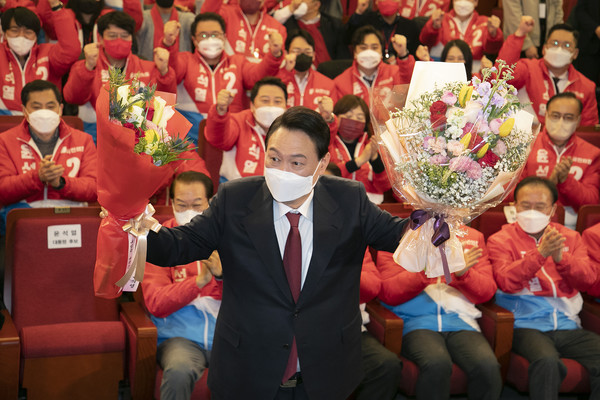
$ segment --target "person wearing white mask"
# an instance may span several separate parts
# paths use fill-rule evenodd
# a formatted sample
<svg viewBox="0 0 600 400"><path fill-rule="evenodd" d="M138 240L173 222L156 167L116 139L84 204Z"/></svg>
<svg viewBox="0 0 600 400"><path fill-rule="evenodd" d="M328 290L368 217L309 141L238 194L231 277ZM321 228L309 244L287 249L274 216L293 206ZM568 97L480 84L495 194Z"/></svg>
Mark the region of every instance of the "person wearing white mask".
<svg viewBox="0 0 600 400"><path fill-rule="evenodd" d="M581 101L583 106L580 125L585 126L595 125L599 123L596 96L596 85L577 70L572 64L578 55L578 31L566 24L558 24L551 27L542 49L543 58L539 59L520 58L520 50L527 35L533 30L534 22L530 16L523 16L517 30L507 38L499 52L498 57L510 65L516 63L515 69L513 73L514 78L509 82L519 90L519 97L524 102L531 102L532 112L543 125L545 120L547 101L556 94L566 92L573 92Z"/></svg>
<svg viewBox="0 0 600 400"><path fill-rule="evenodd" d="M568 371L560 357L573 359L585 367L589 374L591 392L589 399L600 399L600 335L582 329L578 315L582 308L583 302L580 292L588 290L596 280L597 272L588 255L588 250L579 233L550 220L556 208L558 193L555 185L547 179L531 176L518 183L514 191L517 213L517 222L505 225L488 239L489 256L499 290L496 294L496 303L514 314L513 352L528 360L529 398L535 400L547 400L558 399L559 388Z"/></svg>
<svg viewBox="0 0 600 400"><path fill-rule="evenodd" d="M3 12L0 20L5 39L0 44L0 84L2 88L0 95L0 115L21 115L20 93L25 83L38 79L48 80L60 88L62 84L62 78L77 60L81 51L78 40L73 14L63 9L59 0L51 0L52 18L57 27L56 31L58 42L54 44L38 44L37 37L41 28L40 20L34 12L24 7L10 8Z"/></svg>
<svg viewBox="0 0 600 400"><path fill-rule="evenodd" d="M166 400L177 400L190 399L196 384L208 367L217 315L220 307L222 291L222 281L215 280L209 269L220 267L219 254L215 251L207 259L186 264L163 268L147 263L142 286L145 305L153 322L156 326L158 339L157 362L163 372L160 388L160 398ZM213 184L209 177L198 171L186 171L176 176L170 190L173 207L174 218L165 221L162 225L170 228L187 224L196 216L202 214L209 206L209 201L213 194Z"/></svg>
<svg viewBox="0 0 600 400"><path fill-rule="evenodd" d="M90 135L69 126L61 119L62 111L61 97L58 88L49 81L36 80L24 86L21 92L22 108L25 118L21 124L0 134L0 204L7 206L19 203L18 207L48 207L65 205L70 206L85 205L81 202L93 202L97 199L96 184L96 149Z"/></svg>
<svg viewBox="0 0 600 400"><path fill-rule="evenodd" d="M251 89L257 81L264 77L276 75L283 58L283 39L279 33L274 32L270 35L269 44L270 52L258 63L249 62L243 55L235 54L229 55L227 51L226 26L224 19L218 14L207 12L196 15L191 27L191 38L194 52L182 52L176 44L180 29L178 21L170 21L165 24L163 43L168 49L170 53L169 61L175 72L178 85L177 90L177 109L194 124L188 135L196 143L198 136L198 128L200 121L206 117L211 105L215 104L220 90L227 89L233 96L229 111L240 112L247 107L246 91Z"/></svg>
<svg viewBox="0 0 600 400"><path fill-rule="evenodd" d="M370 106L370 95L374 92L380 92L388 88L390 89L397 85L409 83L414 65L414 57L409 54L407 47L407 38L401 35L394 35L392 41L397 57L397 64L393 65L382 62L384 45L384 39L380 31L368 24L356 30L353 36L352 43L354 54L354 61L352 65L334 79L337 91L337 99L349 94L353 94L363 99Z"/></svg>
<svg viewBox="0 0 600 400"><path fill-rule="evenodd" d="M209 255L218 248L221 259L220 268L211 268L213 276L223 279L223 297L214 337L208 383L213 399L249 399L346 400L362 380L361 345L361 317L359 305L359 289L362 264L367 246L386 251L394 250L404 230L406 221L392 216L369 201L363 185L358 182L323 175L330 161L328 150L330 139L329 127L320 114L305 107L292 107L274 121L266 135L265 176L253 176L224 183L206 211L186 225L169 229L164 227L148 236L148 261L161 266L184 264Z"/></svg>
<svg viewBox="0 0 600 400"><path fill-rule="evenodd" d="M572 92L565 92L554 96L548 101L545 119L545 126L536 139L522 174L523 177L535 175L541 177L547 178L557 185L559 194L558 203L565 207L565 225L571 229L575 228L578 209L585 204L598 204L600 200L600 149L588 143L574 134L580 122L582 105L580 100Z"/></svg>
<svg viewBox="0 0 600 400"><path fill-rule="evenodd" d="M446 43L452 40L461 39L468 43L473 53L473 72L479 72L482 58L485 54L496 54L500 48L504 39L500 28L501 20L496 16L487 16L479 15L475 9L478 4L478 0L455 0L451 11L447 13L438 8L433 11L430 18L421 31L420 36L421 43L429 47L432 58L438 60Z"/></svg>

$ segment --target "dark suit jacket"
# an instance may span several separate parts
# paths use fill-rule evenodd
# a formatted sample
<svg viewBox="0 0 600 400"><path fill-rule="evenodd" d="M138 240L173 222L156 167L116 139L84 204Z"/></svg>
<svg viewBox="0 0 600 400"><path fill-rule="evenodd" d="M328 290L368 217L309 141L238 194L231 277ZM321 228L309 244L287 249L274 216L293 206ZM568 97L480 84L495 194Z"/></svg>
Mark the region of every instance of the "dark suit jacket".
<svg viewBox="0 0 600 400"><path fill-rule="evenodd" d="M595 33L595 29L600 23L600 2L597 0L579 0L573 11L576 18L576 22L578 26L580 34L578 45L584 54L598 54L600 51L600 40Z"/></svg>
<svg viewBox="0 0 600 400"><path fill-rule="evenodd" d="M214 249L219 250L224 276L223 296L215 333L208 380L213 395L218 399L273 399L281 382L294 334L296 338L304 385L312 400L346 400L362 378L361 353L361 318L359 310L359 284L362 261L367 244L381 250L392 251L397 247L405 221L382 211L368 200L364 187L360 182L322 176L316 185L313 202L314 240L313 254L306 279L297 304L293 301L284 270L273 223L273 200L262 176L235 180L220 186L217 197L211 201L211 207L187 225L170 229L162 228L158 234L151 233L148 238L148 262L164 266L186 264L195 260L207 258Z"/></svg>
<svg viewBox="0 0 600 400"><path fill-rule="evenodd" d="M345 39L346 35L346 30L340 19L331 16L321 12L320 28L319 29L322 35L330 57L332 60L352 58L347 44ZM288 19L284 25L289 35L301 28L296 20L293 16Z"/></svg>

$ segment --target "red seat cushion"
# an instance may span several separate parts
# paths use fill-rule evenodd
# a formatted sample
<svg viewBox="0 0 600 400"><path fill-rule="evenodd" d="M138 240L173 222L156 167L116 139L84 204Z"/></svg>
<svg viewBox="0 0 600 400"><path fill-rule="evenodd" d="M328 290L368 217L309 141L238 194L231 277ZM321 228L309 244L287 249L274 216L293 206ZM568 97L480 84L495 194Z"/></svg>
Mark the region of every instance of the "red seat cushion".
<svg viewBox="0 0 600 400"><path fill-rule="evenodd" d="M190 399L193 400L211 400L210 391L207 384L208 369L205 369L201 377L196 383ZM161 368L157 365L156 383L155 392L155 399L160 400L160 387L162 379L163 372Z"/></svg>
<svg viewBox="0 0 600 400"><path fill-rule="evenodd" d="M115 352L122 352L125 348L125 332L123 324L119 321L101 321L99 322L90 322L55 324L49 325L23 327L21 330L22 358L48 357Z"/></svg>

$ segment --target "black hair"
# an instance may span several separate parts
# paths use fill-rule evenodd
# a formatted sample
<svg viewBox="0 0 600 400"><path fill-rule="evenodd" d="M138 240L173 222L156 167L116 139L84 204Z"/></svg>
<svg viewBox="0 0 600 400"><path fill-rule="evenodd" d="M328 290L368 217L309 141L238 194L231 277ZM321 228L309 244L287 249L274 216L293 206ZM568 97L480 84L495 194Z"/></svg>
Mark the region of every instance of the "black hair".
<svg viewBox="0 0 600 400"><path fill-rule="evenodd" d="M578 105L579 113L580 114L582 113L583 109L583 105L581 101L574 93L570 92L563 92L555 95L551 97L548 101L546 105L546 110L548 110L550 106L550 105L554 100L561 99L570 99L576 101Z"/></svg>
<svg viewBox="0 0 600 400"><path fill-rule="evenodd" d="M284 128L289 130L300 131L306 134L314 144L317 152L318 158L321 159L327 154L330 141L330 131L328 125L319 113L304 106L296 106L287 110L272 123L267 133L265 142L267 145L272 134L280 128Z"/></svg>
<svg viewBox="0 0 600 400"><path fill-rule="evenodd" d="M295 38L300 37L306 40L306 41L313 49L314 51L315 47L315 43L314 39L311 34L307 31L303 29L299 29L291 32L287 37L285 43L285 50L288 51L291 44L291 43Z"/></svg>
<svg viewBox="0 0 600 400"><path fill-rule="evenodd" d="M573 34L575 41L575 46L578 47L579 35L579 33L575 28L568 24L564 23L560 23L560 24L553 25L548 32L547 38L546 41L550 37L553 32L557 30L564 30L569 32Z"/></svg>
<svg viewBox="0 0 600 400"><path fill-rule="evenodd" d="M365 115L365 129L370 137L373 134L370 121L370 114L369 109L365 101L361 98L355 95L350 95L345 95L337 101L334 107L333 112L336 116L349 112L357 107L361 108Z"/></svg>
<svg viewBox="0 0 600 400"><path fill-rule="evenodd" d="M37 79L28 83L22 88L21 93L21 101L23 106L25 106L29 100L30 93L43 91L50 90L54 92L57 102L60 103L62 102L62 98L59 90L55 84L51 82L45 80L41 80Z"/></svg>
<svg viewBox="0 0 600 400"><path fill-rule="evenodd" d="M32 11L27 8L23 7L13 7L15 8L10 8L3 12L0 18L0 22L3 30L6 34L10 27L10 23L13 19L18 27L24 27L32 30L38 35L41 29L41 23L39 17Z"/></svg>
<svg viewBox="0 0 600 400"><path fill-rule="evenodd" d="M196 34L197 25L201 22L208 21L214 21L218 23L221 27L224 34L226 33L226 23L223 17L217 13L209 12L204 12L196 15L194 20L191 26L191 30L190 31L192 36L195 36Z"/></svg>
<svg viewBox="0 0 600 400"><path fill-rule="evenodd" d="M351 44L354 49L359 45L363 43L366 36L370 34L375 35L378 39L381 45L382 50L385 46L384 39L380 31L370 25L365 25L356 30L352 37L352 41Z"/></svg>
<svg viewBox="0 0 600 400"><path fill-rule="evenodd" d="M113 25L117 27L125 30L133 36L135 29L135 22L133 18L125 12L119 11L112 11L100 17L97 21L98 32L102 37L105 30L109 28L110 25Z"/></svg>
<svg viewBox="0 0 600 400"><path fill-rule="evenodd" d="M203 184L206 192L207 199L209 199L213 196L214 192L214 188L212 180L205 174L200 172L194 171L186 171L177 175L173 180L170 187L170 198L173 199L175 191L175 186L177 182L184 183L199 183Z"/></svg>
<svg viewBox="0 0 600 400"><path fill-rule="evenodd" d="M105 5L104 0L70 0L65 6L65 8L72 9L75 14L77 20L83 25L85 24L82 14L92 14L89 25L93 25L100 15Z"/></svg>
<svg viewBox="0 0 600 400"><path fill-rule="evenodd" d="M271 85L276 86L282 89L284 93L285 99L287 103L287 88L285 84L279 78L268 76L259 80L253 87L251 91L251 102L254 102L259 90L262 86Z"/></svg>
<svg viewBox="0 0 600 400"><path fill-rule="evenodd" d="M551 181L547 179L536 176L528 176L520 181L516 186L514 190L514 200L517 201L518 196L518 192L524 187L528 185L543 186L547 188L550 192L552 196L552 203L555 204L558 199L558 191L556 185Z"/></svg>
<svg viewBox="0 0 600 400"><path fill-rule="evenodd" d="M469 44L464 41L460 39L456 39L450 41L445 45L441 55L441 61L445 62L447 58L449 52L452 47L457 47L461 52L465 61L465 67L467 75L467 80L471 80L472 74L473 55Z"/></svg>

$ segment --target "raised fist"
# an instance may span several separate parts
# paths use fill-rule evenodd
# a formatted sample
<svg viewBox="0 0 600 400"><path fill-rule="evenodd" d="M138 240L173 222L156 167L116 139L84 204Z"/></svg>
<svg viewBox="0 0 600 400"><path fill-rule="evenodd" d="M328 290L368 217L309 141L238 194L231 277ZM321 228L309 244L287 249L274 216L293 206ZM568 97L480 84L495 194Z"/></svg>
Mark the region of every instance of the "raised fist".
<svg viewBox="0 0 600 400"><path fill-rule="evenodd" d="M491 37L495 37L501 23L500 19L497 16L493 15L492 16L488 18L487 26L488 32Z"/></svg>
<svg viewBox="0 0 600 400"><path fill-rule="evenodd" d="M333 114L334 102L330 97L326 96L321 96L317 101L318 107L318 111L328 124L334 120Z"/></svg>
<svg viewBox="0 0 600 400"><path fill-rule="evenodd" d="M442 24L442 20L444 15L444 13L441 9L437 8L432 12L431 16L432 24L434 29L440 29Z"/></svg>
<svg viewBox="0 0 600 400"><path fill-rule="evenodd" d="M99 43L90 43L85 45L83 51L84 49L85 65L86 69L90 71L94 70L97 64L99 55Z"/></svg>
<svg viewBox="0 0 600 400"><path fill-rule="evenodd" d="M518 27L514 34L518 37L522 37L525 36L530 33L533 29L535 25L534 19L530 16L522 16Z"/></svg>
<svg viewBox="0 0 600 400"><path fill-rule="evenodd" d="M290 53L285 55L284 60L284 67L287 71L291 72L294 69L296 61L296 54L294 53Z"/></svg>
<svg viewBox="0 0 600 400"><path fill-rule="evenodd" d="M158 48L158 47L154 49L154 61L157 68L161 75L162 76L166 75L168 71L169 55L169 51L163 48Z"/></svg>
<svg viewBox="0 0 600 400"><path fill-rule="evenodd" d="M392 44L395 51L398 57L403 58L408 54L407 45L407 38L403 35L395 34L392 38Z"/></svg>
<svg viewBox="0 0 600 400"><path fill-rule="evenodd" d="M233 94L227 89L223 89L218 92L217 96L216 105L217 112L221 117L227 113L229 105L233 102L234 98Z"/></svg>
<svg viewBox="0 0 600 400"><path fill-rule="evenodd" d="M164 34L163 43L168 47L174 44L177 39L179 35L181 25L178 21L172 20L167 22L164 26L163 33Z"/></svg>
<svg viewBox="0 0 600 400"><path fill-rule="evenodd" d="M282 55L283 39L282 35L278 32L271 32L269 35L269 48L272 55L277 58L281 56Z"/></svg>

